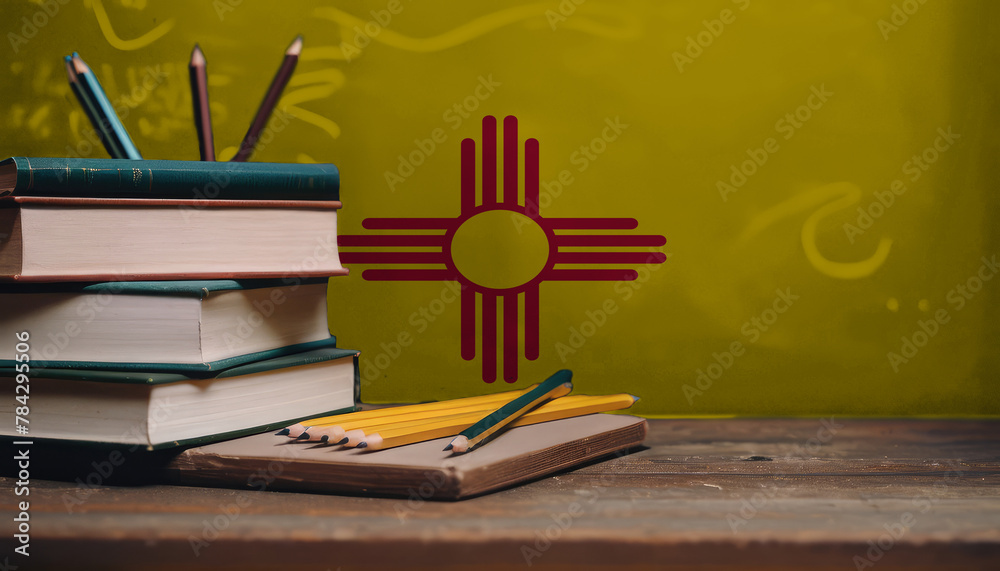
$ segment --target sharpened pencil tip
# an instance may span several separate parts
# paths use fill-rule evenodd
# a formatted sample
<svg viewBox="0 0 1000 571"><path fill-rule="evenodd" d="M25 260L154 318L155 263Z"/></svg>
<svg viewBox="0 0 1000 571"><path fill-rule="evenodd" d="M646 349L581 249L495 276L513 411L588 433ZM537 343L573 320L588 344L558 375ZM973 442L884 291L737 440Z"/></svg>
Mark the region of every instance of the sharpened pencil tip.
<svg viewBox="0 0 1000 571"><path fill-rule="evenodd" d="M304 432L297 437L296 436L296 440L305 440L309 438L310 436L308 432Z"/></svg>
<svg viewBox="0 0 1000 571"><path fill-rule="evenodd" d="M77 73L87 73L91 70L78 54L75 51L72 57L73 67Z"/></svg>
<svg viewBox="0 0 1000 571"><path fill-rule="evenodd" d="M633 403L637 402L640 400L641 400L639 396L633 395L630 394L629 396L633 399Z"/></svg>
<svg viewBox="0 0 1000 571"><path fill-rule="evenodd" d="M337 445L343 445L347 443L349 439L350 438L345 437L336 443L334 444Z"/></svg>
<svg viewBox="0 0 1000 571"><path fill-rule="evenodd" d="M196 43L192 51L190 62L190 66L202 66L206 64L206 61L203 53L198 44Z"/></svg>
<svg viewBox="0 0 1000 571"><path fill-rule="evenodd" d="M363 442L365 441L361 442L355 447L358 448L365 448L368 446L367 442Z"/></svg>
<svg viewBox="0 0 1000 571"><path fill-rule="evenodd" d="M285 429L280 430L273 435L277 436L286 436L290 434L290 430L287 428L283 428Z"/></svg>
<svg viewBox="0 0 1000 571"><path fill-rule="evenodd" d="M452 448L452 444L450 443L442 450L445 451L450 451Z"/></svg>
<svg viewBox="0 0 1000 571"><path fill-rule="evenodd" d="M71 84L77 82L76 73L73 64L72 56L65 56L65 61L66 69L68 80Z"/></svg>
<svg viewBox="0 0 1000 571"><path fill-rule="evenodd" d="M286 51L286 55L298 55L301 53L303 45L303 37L299 34L293 41L290 45Z"/></svg>
<svg viewBox="0 0 1000 571"><path fill-rule="evenodd" d="M324 435L320 437L320 442L324 443L328 442L329 438L329 436L324 434Z"/></svg>

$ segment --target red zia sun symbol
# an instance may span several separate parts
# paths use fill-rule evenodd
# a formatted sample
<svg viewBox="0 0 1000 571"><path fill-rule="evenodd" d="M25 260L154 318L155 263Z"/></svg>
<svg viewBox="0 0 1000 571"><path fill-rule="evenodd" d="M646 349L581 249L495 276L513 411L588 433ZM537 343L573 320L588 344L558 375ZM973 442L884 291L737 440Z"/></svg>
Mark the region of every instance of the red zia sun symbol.
<svg viewBox="0 0 1000 571"><path fill-rule="evenodd" d="M665 245L664 236L652 235L557 233L563 231L634 230L639 223L633 218L546 218L539 215L539 142L535 139L525 140L524 202L518 203L518 137L516 116L506 116L503 128L503 190L501 202L497 202L497 119L487 115L482 122L482 184L480 204L476 200L476 141L466 138L461 142L460 215L454 218L366 218L361 225L368 230L437 231L433 234L342 235L338 240L342 247L428 247L433 251L362 251L341 253L343 263L382 265L421 265L427 268L367 269L361 275L367 281L458 281L461 285L461 357L467 361L476 358L476 296L481 304L481 344L482 378L487 383L497 380L498 300L502 300L502 368L504 381L513 383L518 377L519 299L523 299L525 357L530 361L539 358L539 285L544 281L632 281L639 275L631 269L559 268L567 264L606 265L664 263L664 253L637 252L579 251L571 248L654 247ZM508 226L519 234L543 234L548 247L542 256L522 264L520 276L511 276L510 268L502 268L504 274L486 271L459 260L456 237L477 236L478 260L489 259L508 245L488 230L497 216L506 217Z"/></svg>

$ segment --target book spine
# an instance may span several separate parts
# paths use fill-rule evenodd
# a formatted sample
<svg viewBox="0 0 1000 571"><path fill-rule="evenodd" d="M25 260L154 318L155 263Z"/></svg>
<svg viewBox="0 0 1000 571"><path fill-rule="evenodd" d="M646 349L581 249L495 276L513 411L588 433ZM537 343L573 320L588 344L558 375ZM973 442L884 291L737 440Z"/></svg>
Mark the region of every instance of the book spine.
<svg viewBox="0 0 1000 571"><path fill-rule="evenodd" d="M0 167L16 169L13 187L0 187L0 195L66 197L123 198L153 198L227 200L339 200L339 170L331 164L244 163L189 161L14 157L0 163Z"/></svg>

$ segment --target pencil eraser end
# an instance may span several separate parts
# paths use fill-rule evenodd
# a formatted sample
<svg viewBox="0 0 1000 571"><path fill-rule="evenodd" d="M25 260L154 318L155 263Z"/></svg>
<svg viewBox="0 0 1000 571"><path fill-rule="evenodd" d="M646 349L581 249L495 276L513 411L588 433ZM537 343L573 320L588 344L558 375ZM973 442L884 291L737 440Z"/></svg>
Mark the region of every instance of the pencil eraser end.
<svg viewBox="0 0 1000 571"><path fill-rule="evenodd" d="M364 440L365 436L364 432L361 430L350 430L352 431L347 431L345 435L348 440L345 446L352 447L356 446Z"/></svg>
<svg viewBox="0 0 1000 571"><path fill-rule="evenodd" d="M358 447L366 447L372 450L377 450L381 449L384 441L380 435L376 433L366 436L364 441Z"/></svg>
<svg viewBox="0 0 1000 571"><path fill-rule="evenodd" d="M451 442L445 450L449 449L456 453L463 453L467 451L469 442L467 437L460 435Z"/></svg>

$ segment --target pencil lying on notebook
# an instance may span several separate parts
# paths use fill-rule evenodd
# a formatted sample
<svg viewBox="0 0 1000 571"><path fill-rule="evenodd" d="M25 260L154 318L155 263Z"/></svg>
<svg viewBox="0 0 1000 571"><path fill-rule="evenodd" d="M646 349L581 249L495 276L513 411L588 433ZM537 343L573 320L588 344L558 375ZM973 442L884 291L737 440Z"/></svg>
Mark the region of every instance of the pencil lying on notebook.
<svg viewBox="0 0 1000 571"><path fill-rule="evenodd" d="M457 453L463 453L480 445L492 438L507 425L534 408L551 399L560 397L569 393L572 389L572 372L564 369L556 372L534 389L499 408L465 429L450 443L445 447L444 451L453 450Z"/></svg>
<svg viewBox="0 0 1000 571"><path fill-rule="evenodd" d="M310 419L290 426L276 433L276 435L283 435L292 438L298 438L305 432L313 427L324 426L334 426L344 422L368 419L373 419L405 414L422 411L446 411L456 407L468 406L480 403L491 403L494 407L499 403L508 402L532 389L538 385L533 385L525 389L478 396L395 407L363 411Z"/></svg>
<svg viewBox="0 0 1000 571"><path fill-rule="evenodd" d="M463 406L454 404L447 409L425 410L420 410L404 414L399 414L361 419L342 421L335 425L323 426L316 426L305 433L310 441L320 441L351 446L357 445L364 437L364 433L381 426L409 423L415 424L444 419L451 416L477 413L483 415L520 395L507 395L502 399L496 399L468 404Z"/></svg>
<svg viewBox="0 0 1000 571"><path fill-rule="evenodd" d="M623 409L632 406L639 398L628 394L618 394L603 396L570 396L554 399L519 417L506 425L512 428L589 414ZM424 423L416 426L388 427L366 435L358 447L373 450L380 450L454 435L471 426L481 417L475 413L434 422Z"/></svg>

